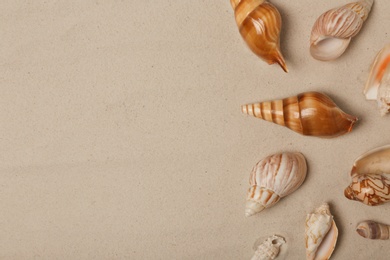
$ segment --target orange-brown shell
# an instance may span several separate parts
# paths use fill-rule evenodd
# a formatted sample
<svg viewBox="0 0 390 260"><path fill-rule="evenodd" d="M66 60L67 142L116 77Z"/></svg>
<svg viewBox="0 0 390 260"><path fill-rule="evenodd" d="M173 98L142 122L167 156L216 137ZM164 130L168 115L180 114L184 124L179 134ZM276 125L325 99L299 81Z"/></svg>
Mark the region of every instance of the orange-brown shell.
<svg viewBox="0 0 390 260"><path fill-rule="evenodd" d="M262 59L269 64L278 63L286 73L288 71L283 57L280 51L280 34L282 22L280 14L276 7L269 3L263 0L231 0L231 4L235 12L236 21L241 35L251 50Z"/></svg>
<svg viewBox="0 0 390 260"><path fill-rule="evenodd" d="M347 133L351 131L355 122L357 121L357 117L344 113L327 95L317 92L306 92L295 96L279 100L269 101L258 103L250 104L242 106L242 112L289 128L294 131L303 135L332 138Z"/></svg>

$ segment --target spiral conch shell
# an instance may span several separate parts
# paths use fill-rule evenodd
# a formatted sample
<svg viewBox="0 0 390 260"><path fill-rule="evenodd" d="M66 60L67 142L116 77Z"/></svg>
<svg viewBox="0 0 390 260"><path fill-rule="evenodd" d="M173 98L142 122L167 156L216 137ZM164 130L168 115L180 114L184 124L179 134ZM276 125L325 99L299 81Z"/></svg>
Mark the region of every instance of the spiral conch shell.
<svg viewBox="0 0 390 260"><path fill-rule="evenodd" d="M345 197L351 200L355 200L371 206L375 206L390 201L390 145L386 145L375 149L364 154L356 160L351 171L352 183L345 189L344 193Z"/></svg>
<svg viewBox="0 0 390 260"><path fill-rule="evenodd" d="M305 157L300 153L289 153L285 152L269 156L258 162L251 172L249 183L251 184L247 194L247 199L245 213L247 217L251 216L261 211L274 205L282 198L290 194L300 187L306 177L307 169Z"/></svg>
<svg viewBox="0 0 390 260"><path fill-rule="evenodd" d="M365 238L374 239L386 240L390 239L390 226L384 224L378 223L374 221L369 220L367 221L363 221L359 223L356 229L357 233L361 236Z"/></svg>
<svg viewBox="0 0 390 260"><path fill-rule="evenodd" d="M251 50L262 59L269 64L278 63L286 73L288 70L280 50L280 34L282 22L280 14L276 7L264 0L231 0L231 5L235 12L235 19L241 35Z"/></svg>
<svg viewBox="0 0 390 260"><path fill-rule="evenodd" d="M242 106L242 112L280 125L285 126L298 133L305 135L332 138L347 133L351 131L355 122L357 121L357 117L344 113L327 95L317 92L306 92L298 95L280 100L268 101L266 102L250 104Z"/></svg>
<svg viewBox="0 0 390 260"><path fill-rule="evenodd" d="M310 45L311 43L310 49L311 55L316 59L326 61L335 59L342 55L348 46L351 40L351 38L358 34L362 27L364 22L367 18L373 4L374 0L362 0L357 2L351 3L338 8L331 9L320 16L315 23L311 32Z"/></svg>
<svg viewBox="0 0 390 260"><path fill-rule="evenodd" d="M305 225L305 232L306 254L308 260L320 260L329 259L334 250L337 240L338 234L338 230L335 222L330 212L328 204L324 203L311 214L307 214Z"/></svg>
<svg viewBox="0 0 390 260"><path fill-rule="evenodd" d="M282 237L277 235L273 235L265 240L261 245L259 245L254 255L251 259L252 260L272 260L276 258L279 253L280 249L281 246L286 243L285 239Z"/></svg>
<svg viewBox="0 0 390 260"><path fill-rule="evenodd" d="M369 77L365 86L364 93L367 100L376 100L382 116L389 112L390 112L390 44L388 44L378 53L372 65Z"/></svg>

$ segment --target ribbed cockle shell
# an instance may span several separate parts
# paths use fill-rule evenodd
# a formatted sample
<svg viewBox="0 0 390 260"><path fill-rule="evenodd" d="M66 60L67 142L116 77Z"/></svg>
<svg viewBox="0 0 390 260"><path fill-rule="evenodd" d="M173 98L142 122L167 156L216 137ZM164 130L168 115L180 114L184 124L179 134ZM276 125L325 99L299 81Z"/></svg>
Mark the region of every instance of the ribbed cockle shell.
<svg viewBox="0 0 390 260"><path fill-rule="evenodd" d="M351 40L351 38L358 34L362 27L364 22L367 18L373 4L374 0L362 0L357 2L351 3L338 8L331 9L320 16L315 23L311 32L310 45L311 43L310 49L311 55L316 59L326 61L335 59L342 55L348 46Z"/></svg>
<svg viewBox="0 0 390 260"><path fill-rule="evenodd" d="M262 59L269 64L278 63L285 72L288 71L283 57L280 50L280 34L282 22L280 14L276 7L264 0L231 0L231 4L235 12L235 19L241 35L251 50Z"/></svg>
<svg viewBox="0 0 390 260"><path fill-rule="evenodd" d="M306 255L308 260L320 260L329 259L334 250L337 240L338 234L338 230L336 225L330 212L328 204L324 203L312 213L307 215L305 225L305 237Z"/></svg>
<svg viewBox="0 0 390 260"><path fill-rule="evenodd" d="M379 205L390 201L390 145L386 145L375 149L368 152L359 157L355 162L352 168L351 173L352 183L344 190L345 197L351 200L355 200L371 206Z"/></svg>
<svg viewBox="0 0 390 260"><path fill-rule="evenodd" d="M390 238L389 233L390 235L390 226L384 224L378 223L374 221L369 220L367 221L363 221L359 223L356 229L357 233L361 236L365 238L374 239L387 240Z"/></svg>
<svg viewBox="0 0 390 260"><path fill-rule="evenodd" d="M279 100L250 104L242 106L242 112L280 125L285 126L298 133L305 135L330 138L338 136L347 133L351 131L355 122L357 121L357 117L344 113L327 95L317 92L306 92L295 96Z"/></svg>
<svg viewBox="0 0 390 260"><path fill-rule="evenodd" d="M286 196L298 189L305 179L307 170L306 161L304 157L301 153L280 153L269 156L258 162L251 172L249 183L250 187L247 194L247 199L245 213L247 217L251 216L259 212L276 204L281 198Z"/></svg>
<svg viewBox="0 0 390 260"><path fill-rule="evenodd" d="M390 44L388 44L378 53L372 65L369 77L365 86L364 93L367 100L376 100L382 116L389 112L390 112Z"/></svg>
<svg viewBox="0 0 390 260"><path fill-rule="evenodd" d="M260 244L255 252L254 256L250 259L253 260L272 260L276 258L279 253L280 249L281 246L286 243L285 239L281 236L273 235L265 240L262 244Z"/></svg>

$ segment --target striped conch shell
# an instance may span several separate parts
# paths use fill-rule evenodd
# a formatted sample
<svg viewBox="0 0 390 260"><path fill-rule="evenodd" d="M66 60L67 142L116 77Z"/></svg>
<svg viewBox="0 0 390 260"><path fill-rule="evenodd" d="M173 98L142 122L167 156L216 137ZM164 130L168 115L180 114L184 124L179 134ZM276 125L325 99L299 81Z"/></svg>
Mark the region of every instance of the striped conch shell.
<svg viewBox="0 0 390 260"><path fill-rule="evenodd" d="M317 92L306 92L295 96L279 100L250 104L242 106L242 112L249 115L287 127L296 132L305 135L330 138L338 136L347 133L351 131L355 122L357 121L357 117L344 113L327 95Z"/></svg>
<svg viewBox="0 0 390 260"><path fill-rule="evenodd" d="M279 253L280 249L281 246L286 243L285 239L282 237L277 235L273 235L265 240L261 245L259 245L254 255L251 259L252 260L272 260L276 258Z"/></svg>
<svg viewBox="0 0 390 260"><path fill-rule="evenodd" d="M235 19L241 35L251 50L262 59L269 64L278 63L285 72L288 72L285 62L280 50L280 34L282 22L280 14L276 7L264 0L231 0L231 5L235 12Z"/></svg>
<svg viewBox="0 0 390 260"><path fill-rule="evenodd" d="M352 183L345 189L344 193L345 197L351 200L355 200L371 206L379 205L390 201L390 145L386 145L375 149L368 152L359 157L355 162L352 168L351 173Z"/></svg>
<svg viewBox="0 0 390 260"><path fill-rule="evenodd" d="M356 229L357 233L361 236L365 238L372 239L388 240L390 238L389 233L390 235L390 226L384 224L378 223L374 221L369 220L367 221L363 221L359 223Z"/></svg>
<svg viewBox="0 0 390 260"><path fill-rule="evenodd" d="M311 44L310 49L311 55L316 59L326 61L335 59L342 55L348 46L351 40L351 38L358 34L361 29L364 22L367 18L373 4L374 0L362 0L357 2L351 3L338 8L332 9L321 15L314 24L311 34L310 43Z"/></svg>
<svg viewBox="0 0 390 260"><path fill-rule="evenodd" d="M367 100L376 100L382 116L390 112L390 44L388 44L378 53L372 65L369 77L365 86L364 93Z"/></svg>
<svg viewBox="0 0 390 260"><path fill-rule="evenodd" d="M320 260L329 259L334 250L337 240L338 234L338 230L335 222L330 212L328 204L324 203L311 214L307 214L305 225L305 233L306 255L307 260Z"/></svg>
<svg viewBox="0 0 390 260"><path fill-rule="evenodd" d="M251 216L261 211L274 205L282 198L290 194L300 187L306 176L307 169L305 157L300 153L289 153L285 152L269 156L258 162L251 172L249 181L250 187L247 194L247 199L245 213L247 217Z"/></svg>

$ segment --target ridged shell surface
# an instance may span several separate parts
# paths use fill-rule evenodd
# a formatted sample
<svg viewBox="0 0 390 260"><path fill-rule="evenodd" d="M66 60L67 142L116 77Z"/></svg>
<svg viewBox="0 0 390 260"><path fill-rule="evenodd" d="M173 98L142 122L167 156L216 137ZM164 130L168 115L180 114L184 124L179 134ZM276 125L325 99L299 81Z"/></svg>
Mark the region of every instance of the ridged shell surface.
<svg viewBox="0 0 390 260"><path fill-rule="evenodd" d="M369 77L365 86L364 93L367 100L376 100L382 116L390 112L390 44L388 44L379 52L372 63L370 72Z"/></svg>
<svg viewBox="0 0 390 260"><path fill-rule="evenodd" d="M235 12L236 22L241 35L251 50L262 59L269 64L278 63L286 73L288 70L280 50L280 34L282 23L280 14L276 7L264 0L231 0L231 4Z"/></svg>
<svg viewBox="0 0 390 260"><path fill-rule="evenodd" d="M373 221L369 220L365 221L363 221L359 223L356 229L357 233L361 236L365 238L372 239L388 240L389 238L390 230L390 226Z"/></svg>
<svg viewBox="0 0 390 260"><path fill-rule="evenodd" d="M258 162L251 172L249 181L250 187L247 194L247 199L245 213L246 217L251 216L263 210L272 206L282 198L290 194L300 187L306 177L307 169L305 157L300 153L289 153L285 152L269 156Z"/></svg>
<svg viewBox="0 0 390 260"><path fill-rule="evenodd" d="M305 236L306 258L309 260L320 260L329 259L334 250L337 240L338 234L338 230L336 225L330 212L328 204L324 203L312 213L307 215L305 223Z"/></svg>
<svg viewBox="0 0 390 260"><path fill-rule="evenodd" d="M357 117L344 113L327 95L317 92L306 92L295 96L279 100L269 101L258 103L249 104L242 106L242 112L249 115L280 125L287 127L300 134L312 136L329 138L336 137L351 131L355 122L357 121Z"/></svg>
<svg viewBox="0 0 390 260"><path fill-rule="evenodd" d="M351 184L345 189L344 193L345 197L351 200L355 200L371 206L379 205L390 201L390 145L386 145L375 149L368 152L359 157L355 162L350 173L352 179Z"/></svg>
<svg viewBox="0 0 390 260"><path fill-rule="evenodd" d="M343 54L351 41L351 38L358 34L362 27L364 22L367 18L373 4L374 0L363 0L357 2L351 3L338 8L331 9L320 16L316 21L312 29L310 41L310 51L312 56L316 59L324 61L332 60L337 58Z"/></svg>
<svg viewBox="0 0 390 260"><path fill-rule="evenodd" d="M286 243L285 239L281 236L273 235L265 240L261 245L259 245L254 255L251 259L252 260L272 260L276 258L278 256L280 249L281 246Z"/></svg>

